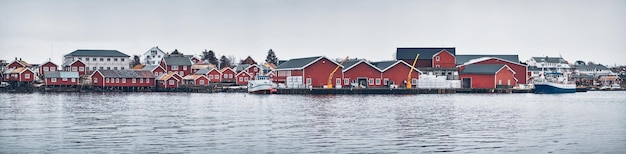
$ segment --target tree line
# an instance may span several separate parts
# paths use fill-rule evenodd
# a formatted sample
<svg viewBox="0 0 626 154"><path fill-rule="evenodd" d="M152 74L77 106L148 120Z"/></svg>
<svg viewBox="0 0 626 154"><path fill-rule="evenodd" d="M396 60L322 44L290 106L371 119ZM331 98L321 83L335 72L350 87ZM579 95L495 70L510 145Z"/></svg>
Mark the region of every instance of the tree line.
<svg viewBox="0 0 626 154"><path fill-rule="evenodd" d="M227 56L223 55L218 59L215 52L213 50L209 50L205 49L205 50L201 52L201 57L199 57L203 63L208 64L212 64L216 66L217 68L221 69L227 67L231 67L236 66L235 59L237 58L233 55ZM274 51L270 48L267 54L265 62L268 63L275 64L273 65L278 65L279 60L276 55ZM139 55L134 55L132 60L130 62L130 66L132 67L141 64ZM175 52L179 53L177 50Z"/></svg>

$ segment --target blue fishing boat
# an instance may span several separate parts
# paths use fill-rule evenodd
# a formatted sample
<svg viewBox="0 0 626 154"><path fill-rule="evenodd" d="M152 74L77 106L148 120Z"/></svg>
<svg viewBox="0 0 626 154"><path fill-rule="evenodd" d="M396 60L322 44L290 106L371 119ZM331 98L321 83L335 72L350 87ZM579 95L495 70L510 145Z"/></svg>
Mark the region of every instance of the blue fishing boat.
<svg viewBox="0 0 626 154"><path fill-rule="evenodd" d="M576 91L576 84L569 82L568 81L566 77L563 77L563 74L559 72L553 72L551 73L544 73L544 74L539 80L535 80L535 81L534 85L535 89L534 93L539 94L548 94L569 93L575 93Z"/></svg>

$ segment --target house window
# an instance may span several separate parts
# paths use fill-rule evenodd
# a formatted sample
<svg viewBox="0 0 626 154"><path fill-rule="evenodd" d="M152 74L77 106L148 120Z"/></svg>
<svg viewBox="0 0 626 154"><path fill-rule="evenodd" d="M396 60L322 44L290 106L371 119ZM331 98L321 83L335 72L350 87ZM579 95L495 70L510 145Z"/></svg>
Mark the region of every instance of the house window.
<svg viewBox="0 0 626 154"><path fill-rule="evenodd" d="M30 74L25 74L25 79L30 79Z"/></svg>
<svg viewBox="0 0 626 154"><path fill-rule="evenodd" d="M306 84L308 85L312 84L312 79L310 78L306 78Z"/></svg>
<svg viewBox="0 0 626 154"><path fill-rule="evenodd" d="M412 81L412 85L416 85L418 81L416 78L412 78L411 81Z"/></svg>
<svg viewBox="0 0 626 154"><path fill-rule="evenodd" d="M72 71L75 72L77 71L77 67L71 67Z"/></svg>
<svg viewBox="0 0 626 154"><path fill-rule="evenodd" d="M244 81L248 81L248 77L244 77Z"/></svg>
<svg viewBox="0 0 626 154"><path fill-rule="evenodd" d="M511 85L511 80L509 78L507 81L507 85Z"/></svg>
<svg viewBox="0 0 626 154"><path fill-rule="evenodd" d="M150 79L146 79L146 83L150 83Z"/></svg>
<svg viewBox="0 0 626 154"><path fill-rule="evenodd" d="M106 78L106 83L110 83L110 79L108 78Z"/></svg>
<svg viewBox="0 0 626 154"><path fill-rule="evenodd" d="M86 61L90 61L90 58L86 57L88 58L85 58Z"/></svg>
<svg viewBox="0 0 626 154"><path fill-rule="evenodd" d="M369 78L368 83L368 85L374 85L374 78Z"/></svg>
<svg viewBox="0 0 626 154"><path fill-rule="evenodd" d="M71 78L71 82L76 82L76 78Z"/></svg>
<svg viewBox="0 0 626 154"><path fill-rule="evenodd" d="M85 68L83 67L79 67L79 71L82 71L80 72L85 71Z"/></svg>
<svg viewBox="0 0 626 154"><path fill-rule="evenodd" d="M144 79L142 78L141 77L139 83L143 83Z"/></svg>
<svg viewBox="0 0 626 154"><path fill-rule="evenodd" d="M92 71L93 69L94 71L97 70L97 67L93 67Z"/></svg>
<svg viewBox="0 0 626 154"><path fill-rule="evenodd" d="M104 61L104 58L100 58L100 61Z"/></svg>
<svg viewBox="0 0 626 154"><path fill-rule="evenodd" d="M341 79L340 78L336 78L336 83L334 84L338 85L341 85Z"/></svg>
<svg viewBox="0 0 626 154"><path fill-rule="evenodd" d="M436 61L440 61L440 57L438 56L436 56L435 59Z"/></svg>
<svg viewBox="0 0 626 154"><path fill-rule="evenodd" d="M117 62L119 60L116 58L114 58L114 61Z"/></svg>
<svg viewBox="0 0 626 154"><path fill-rule="evenodd" d="M117 70L119 68L115 67L114 66L114 70Z"/></svg>
<svg viewBox="0 0 626 154"><path fill-rule="evenodd" d="M174 85L174 80L169 80L169 85Z"/></svg>
<svg viewBox="0 0 626 154"><path fill-rule="evenodd" d="M63 82L67 81L67 78L62 78L62 81L65 81Z"/></svg>
<svg viewBox="0 0 626 154"><path fill-rule="evenodd" d="M56 71L56 67L50 67L50 71Z"/></svg>
<svg viewBox="0 0 626 154"><path fill-rule="evenodd" d="M183 71L179 71L179 75L182 76L184 76L184 72Z"/></svg>
<svg viewBox="0 0 626 154"><path fill-rule="evenodd" d="M199 84L204 84L204 80L201 80L200 79Z"/></svg>
<svg viewBox="0 0 626 154"><path fill-rule="evenodd" d="M381 79L380 78L376 78L376 85L380 85L381 83Z"/></svg>
<svg viewBox="0 0 626 154"><path fill-rule="evenodd" d="M171 69L174 70L178 70L178 66L171 66Z"/></svg>
<svg viewBox="0 0 626 154"><path fill-rule="evenodd" d="M121 61L124 62L126 60L123 58L121 58Z"/></svg>
<svg viewBox="0 0 626 154"><path fill-rule="evenodd" d="M233 74L229 74L229 78L233 78Z"/></svg>
<svg viewBox="0 0 626 154"><path fill-rule="evenodd" d="M239 81L243 81L243 77L239 77Z"/></svg>
<svg viewBox="0 0 626 154"><path fill-rule="evenodd" d="M111 68L109 67L107 67L107 70L111 70Z"/></svg>
<svg viewBox="0 0 626 154"><path fill-rule="evenodd" d="M183 66L182 68L183 70L187 70L187 66Z"/></svg>
<svg viewBox="0 0 626 154"><path fill-rule="evenodd" d="M502 85L502 80L499 80L498 83L498 85Z"/></svg>
<svg viewBox="0 0 626 154"><path fill-rule="evenodd" d="M136 78L133 78L132 81L132 83L136 83Z"/></svg>
<svg viewBox="0 0 626 154"><path fill-rule="evenodd" d="M104 67L100 67L100 70L104 70Z"/></svg>
<svg viewBox="0 0 626 154"><path fill-rule="evenodd" d="M94 83L98 83L98 78L93 78ZM55 80L56 80L56 79L55 78Z"/></svg>
<svg viewBox="0 0 626 154"><path fill-rule="evenodd" d="M77 58L80 60L82 60L82 57Z"/></svg>
<svg viewBox="0 0 626 154"><path fill-rule="evenodd" d="M94 57L93 59L92 57L92 61L96 61L98 59Z"/></svg>
<svg viewBox="0 0 626 154"><path fill-rule="evenodd" d="M124 78L123 80L122 78L122 83L126 83L126 78Z"/></svg>
<svg viewBox="0 0 626 154"><path fill-rule="evenodd" d="M344 78L344 85L349 85L350 79L348 78Z"/></svg>
<svg viewBox="0 0 626 154"><path fill-rule="evenodd" d="M213 79L213 75L209 75L209 79Z"/></svg>
<svg viewBox="0 0 626 154"><path fill-rule="evenodd" d="M435 68L440 68L440 65L436 65Z"/></svg>
<svg viewBox="0 0 626 154"><path fill-rule="evenodd" d="M384 85L388 85L389 83L389 79L388 78L384 78L383 82L384 80L383 84L384 82Z"/></svg>
<svg viewBox="0 0 626 154"><path fill-rule="evenodd" d="M123 67L121 67L121 70L125 70L125 68Z"/></svg>
<svg viewBox="0 0 626 154"><path fill-rule="evenodd" d="M120 78L116 78L115 84L116 83L120 83L120 79L119 81Z"/></svg>
<svg viewBox="0 0 626 154"><path fill-rule="evenodd" d="M51 82L56 82L56 78L51 78Z"/></svg>
<svg viewBox="0 0 626 154"><path fill-rule="evenodd" d="M214 75L215 80L216 79L219 79L221 77L218 75Z"/></svg>
<svg viewBox="0 0 626 154"><path fill-rule="evenodd" d="M111 58L107 58L107 61L111 61Z"/></svg>
<svg viewBox="0 0 626 154"><path fill-rule="evenodd" d="M49 67L43 67L43 71L46 72L50 71L49 70Z"/></svg>
<svg viewBox="0 0 626 154"><path fill-rule="evenodd" d="M255 67L254 70L256 73L258 70L258 68Z"/></svg>

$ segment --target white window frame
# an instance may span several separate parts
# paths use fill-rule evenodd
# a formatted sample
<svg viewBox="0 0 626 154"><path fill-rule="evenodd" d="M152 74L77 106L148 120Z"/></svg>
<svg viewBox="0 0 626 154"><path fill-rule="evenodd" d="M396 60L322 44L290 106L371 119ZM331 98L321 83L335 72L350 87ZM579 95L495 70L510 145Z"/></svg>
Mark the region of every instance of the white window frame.
<svg viewBox="0 0 626 154"><path fill-rule="evenodd" d="M213 79L213 75L209 75L209 79Z"/></svg>
<svg viewBox="0 0 626 154"><path fill-rule="evenodd" d="M385 85L389 85L389 79L388 78L384 78L383 81L384 86Z"/></svg>
<svg viewBox="0 0 626 154"><path fill-rule="evenodd" d="M229 74L229 78L233 78L233 74Z"/></svg>
<svg viewBox="0 0 626 154"><path fill-rule="evenodd" d="M182 70L187 70L187 66L182 66Z"/></svg>
<svg viewBox="0 0 626 154"><path fill-rule="evenodd" d="M76 78L71 78L71 82L76 82Z"/></svg>
<svg viewBox="0 0 626 154"><path fill-rule="evenodd" d="M82 71L80 72L85 71L85 67L79 67L79 71Z"/></svg>
<svg viewBox="0 0 626 154"><path fill-rule="evenodd" d="M68 82L68 78L62 78L62 81L66 82L67 80Z"/></svg>
<svg viewBox="0 0 626 154"><path fill-rule="evenodd" d="M132 83L136 83L136 78L132 78Z"/></svg>
<svg viewBox="0 0 626 154"><path fill-rule="evenodd" d="M349 85L350 81L350 79L348 78L344 78L344 85Z"/></svg>
<svg viewBox="0 0 626 154"><path fill-rule="evenodd" d="M94 83L98 83L98 78L93 78Z"/></svg>
<svg viewBox="0 0 626 154"><path fill-rule="evenodd" d="M440 61L440 56L435 56L435 60L438 61Z"/></svg>
<svg viewBox="0 0 626 154"><path fill-rule="evenodd" d="M204 81L205 80L201 80L200 79L199 84L203 85L204 83L205 85Z"/></svg>
<svg viewBox="0 0 626 154"><path fill-rule="evenodd" d="M75 66L72 66L71 69L74 73L75 72L79 69Z"/></svg>
<svg viewBox="0 0 626 154"><path fill-rule="evenodd" d="M178 70L178 66L176 65L172 65L171 68L173 70Z"/></svg>
<svg viewBox="0 0 626 154"><path fill-rule="evenodd" d="M51 78L51 82L57 82L56 78Z"/></svg>
<svg viewBox="0 0 626 154"><path fill-rule="evenodd" d="M43 71L46 72L50 71L49 70L49 67L43 67Z"/></svg>
<svg viewBox="0 0 626 154"><path fill-rule="evenodd" d="M144 79L142 78L140 78L139 83L143 83L144 81Z"/></svg>
<svg viewBox="0 0 626 154"><path fill-rule="evenodd" d="M169 80L169 85L174 85L174 80Z"/></svg>
<svg viewBox="0 0 626 154"><path fill-rule="evenodd" d="M106 83L110 83L110 79L109 78L105 78L106 82Z"/></svg>
<svg viewBox="0 0 626 154"><path fill-rule="evenodd" d="M342 85L341 82L341 78L336 78L336 82L335 85Z"/></svg>
<svg viewBox="0 0 626 154"><path fill-rule="evenodd" d="M30 79L30 74L26 74L24 75L25 79Z"/></svg>
<svg viewBox="0 0 626 154"><path fill-rule="evenodd" d="M120 81L123 83L126 83L126 78L124 78Z"/></svg>
<svg viewBox="0 0 626 154"><path fill-rule="evenodd" d="M381 79L380 78L376 78L376 82L375 80L376 84L377 85L381 85Z"/></svg>
<svg viewBox="0 0 626 154"><path fill-rule="evenodd" d="M150 79L146 78L146 83L150 83Z"/></svg>
<svg viewBox="0 0 626 154"><path fill-rule="evenodd" d="M50 71L56 71L56 67L50 67Z"/></svg>
<svg viewBox="0 0 626 154"><path fill-rule="evenodd" d="M243 82L243 77L239 77L239 81Z"/></svg>
<svg viewBox="0 0 626 154"><path fill-rule="evenodd" d="M306 83L307 85L311 85L312 83L312 79L310 78L306 78Z"/></svg>

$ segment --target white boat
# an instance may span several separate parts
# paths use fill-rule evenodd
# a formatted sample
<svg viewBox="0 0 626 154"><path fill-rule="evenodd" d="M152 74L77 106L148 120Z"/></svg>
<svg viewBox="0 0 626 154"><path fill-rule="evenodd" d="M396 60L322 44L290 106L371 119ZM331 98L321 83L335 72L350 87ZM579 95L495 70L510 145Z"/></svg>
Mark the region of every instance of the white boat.
<svg viewBox="0 0 626 154"><path fill-rule="evenodd" d="M622 89L620 85L618 84L613 84L609 85L606 85L601 87L600 90L620 90Z"/></svg>
<svg viewBox="0 0 626 154"><path fill-rule="evenodd" d="M247 88L249 93L265 94L269 94L276 93L276 88L275 90L272 82L269 76L255 76L254 80L250 80L249 79Z"/></svg>
<svg viewBox="0 0 626 154"><path fill-rule="evenodd" d="M535 81L534 85L535 91L534 93L539 94L548 94L569 93L575 93L576 91L576 84L571 82L568 82L567 78L563 77L561 73L545 73L540 79Z"/></svg>

